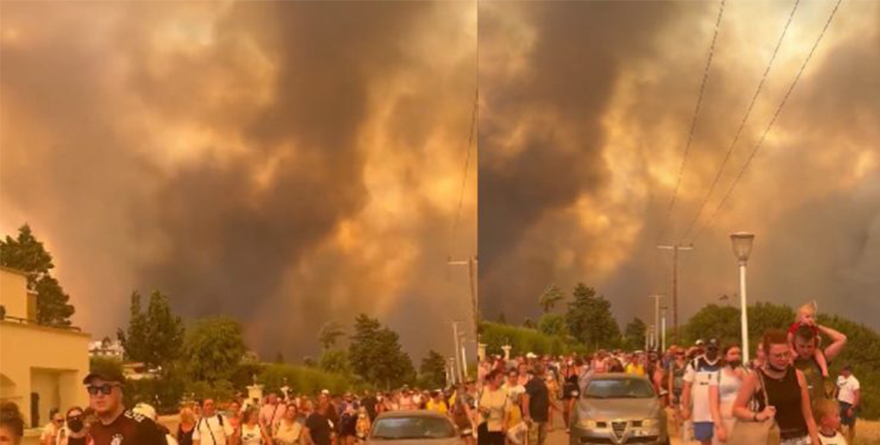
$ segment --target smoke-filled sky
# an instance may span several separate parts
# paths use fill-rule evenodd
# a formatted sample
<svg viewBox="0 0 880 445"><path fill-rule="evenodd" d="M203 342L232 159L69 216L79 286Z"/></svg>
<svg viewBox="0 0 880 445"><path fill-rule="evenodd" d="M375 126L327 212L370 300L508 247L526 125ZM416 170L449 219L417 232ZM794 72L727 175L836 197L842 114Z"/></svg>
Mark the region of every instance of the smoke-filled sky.
<svg viewBox="0 0 880 445"><path fill-rule="evenodd" d="M469 164L459 227L454 235L477 81L476 62L477 13L474 2L3 2L0 26L0 118L2 151L2 233L12 234L27 221L55 257L56 273L78 309L73 321L99 337L126 323L129 295L135 288L145 295L158 288L171 297L173 307L187 319L212 314L230 314L244 321L248 344L270 359L277 351L292 359L317 352L316 332L330 319L349 326L359 311L376 316L401 334L405 347L418 358L430 347L451 354L450 320L469 318L467 270L447 270L446 257L476 254L476 161Z"/></svg>
<svg viewBox="0 0 880 445"><path fill-rule="evenodd" d="M710 185L768 63L795 1L726 1L702 105L676 203L666 230L664 223L677 178L718 13L720 1L680 2L481 2L479 20L481 111L479 121L479 211L480 294L484 316L518 321L539 314L537 298L550 283L557 283L569 293L578 280L594 286L611 300L621 325L636 315L646 320L654 317L648 293L671 293L671 255L654 246L679 241ZM734 231L750 231L757 235L749 267L749 299L796 305L815 299L821 312L837 313L880 329L880 145L880 2L844 0L820 45L748 170L717 217L700 235L693 251L681 253L679 290L682 321L704 305L738 292L738 272L728 236ZM755 145L833 9L833 1L801 1L769 76L699 225L707 221Z"/></svg>

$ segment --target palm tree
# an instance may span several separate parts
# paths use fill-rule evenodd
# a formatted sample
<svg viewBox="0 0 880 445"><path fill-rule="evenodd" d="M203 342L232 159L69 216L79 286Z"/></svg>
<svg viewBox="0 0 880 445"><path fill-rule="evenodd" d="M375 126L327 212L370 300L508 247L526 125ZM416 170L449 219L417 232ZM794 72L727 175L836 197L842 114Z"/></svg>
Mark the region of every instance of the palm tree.
<svg viewBox="0 0 880 445"><path fill-rule="evenodd" d="M320 330L318 336L318 340L324 350L328 350L334 346L338 338L345 334L344 328L336 321L331 321L324 324Z"/></svg>
<svg viewBox="0 0 880 445"><path fill-rule="evenodd" d="M539 299L539 303L544 313L548 313L552 311L556 303L560 302L564 299L564 295L560 288L554 284L546 289Z"/></svg>

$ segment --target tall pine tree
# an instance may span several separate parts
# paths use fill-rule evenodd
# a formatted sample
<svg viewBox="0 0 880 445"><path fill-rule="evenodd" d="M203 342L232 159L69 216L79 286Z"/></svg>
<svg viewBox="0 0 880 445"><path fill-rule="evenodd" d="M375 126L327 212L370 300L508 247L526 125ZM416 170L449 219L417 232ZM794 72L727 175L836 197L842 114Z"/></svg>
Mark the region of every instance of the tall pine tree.
<svg viewBox="0 0 880 445"><path fill-rule="evenodd" d="M37 292L37 322L44 325L61 326L67 326L71 325L70 318L75 312L75 307L68 302L70 298L56 279L52 277L50 271L54 266L51 255L34 235L29 226L26 224L19 228L18 237L14 239L7 235L5 239L0 241L0 265L19 270L27 274L28 289Z"/></svg>
<svg viewBox="0 0 880 445"><path fill-rule="evenodd" d="M565 315L570 334L591 348L611 347L619 343L620 337L620 331L616 321L611 313L611 303L601 295L597 296L594 289L580 282L575 288L573 294L573 299L568 305L568 309Z"/></svg>

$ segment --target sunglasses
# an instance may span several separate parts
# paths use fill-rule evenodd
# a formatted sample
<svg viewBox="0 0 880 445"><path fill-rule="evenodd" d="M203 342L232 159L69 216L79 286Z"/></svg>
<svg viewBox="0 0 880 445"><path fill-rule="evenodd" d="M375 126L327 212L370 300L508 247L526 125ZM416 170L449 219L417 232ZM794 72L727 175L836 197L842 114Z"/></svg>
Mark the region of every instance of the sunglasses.
<svg viewBox="0 0 880 445"><path fill-rule="evenodd" d="M94 396L99 394L99 392L105 395L111 394L113 388L120 385L105 384L100 386L92 385L88 386L87 389L89 394Z"/></svg>

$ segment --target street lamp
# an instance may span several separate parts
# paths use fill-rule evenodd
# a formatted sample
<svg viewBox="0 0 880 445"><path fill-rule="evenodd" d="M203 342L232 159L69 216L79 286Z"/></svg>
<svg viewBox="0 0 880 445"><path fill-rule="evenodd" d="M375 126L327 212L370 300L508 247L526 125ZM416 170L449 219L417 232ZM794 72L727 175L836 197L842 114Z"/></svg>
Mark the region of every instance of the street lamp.
<svg viewBox="0 0 880 445"><path fill-rule="evenodd" d="M749 256L751 252L755 234L743 232L739 232L730 235L734 255L736 256L739 264L740 278L741 327L742 333L742 347L744 363L748 363L750 350L749 346L748 331L747 305L746 282L746 267Z"/></svg>

